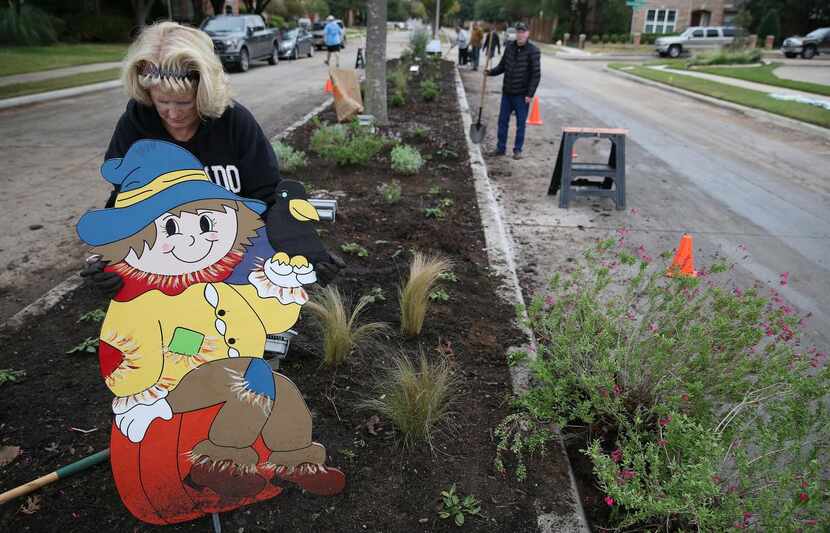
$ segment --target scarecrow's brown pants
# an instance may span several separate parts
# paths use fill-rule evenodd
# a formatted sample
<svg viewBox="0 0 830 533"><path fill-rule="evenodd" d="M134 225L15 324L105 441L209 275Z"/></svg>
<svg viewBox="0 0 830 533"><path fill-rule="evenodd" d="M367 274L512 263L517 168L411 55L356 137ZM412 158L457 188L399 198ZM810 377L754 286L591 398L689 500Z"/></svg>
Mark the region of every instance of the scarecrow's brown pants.
<svg viewBox="0 0 830 533"><path fill-rule="evenodd" d="M188 372L166 398L174 413L182 413L209 407L220 403L224 404L212 423L207 439L194 446L194 455L206 456L216 462L229 460L239 465L254 465L260 461L252 446L261 433L265 444L272 452L269 462L275 465L294 466L304 463L321 464L325 463L325 447L311 441L311 415L297 387L286 377L273 371L260 359L242 357L212 361ZM257 376L262 379L273 379L276 394L273 401L247 387L244 378L250 366L252 371L270 374Z"/></svg>

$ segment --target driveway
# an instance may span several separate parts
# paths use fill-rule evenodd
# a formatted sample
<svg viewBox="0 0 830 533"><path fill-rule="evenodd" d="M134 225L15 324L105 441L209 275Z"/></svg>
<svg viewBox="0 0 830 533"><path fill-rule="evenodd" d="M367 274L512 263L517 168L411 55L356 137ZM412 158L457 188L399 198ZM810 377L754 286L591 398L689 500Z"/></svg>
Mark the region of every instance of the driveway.
<svg viewBox="0 0 830 533"><path fill-rule="evenodd" d="M644 245L653 256L676 247L684 231L694 235L697 266L707 266L717 257L736 263L733 274L736 284L745 286L757 281L780 290L783 296L805 313L814 313L807 325L810 340L829 346L830 337L830 136L759 121L743 114L610 75L601 64L563 61L543 55L540 95L544 126L528 127L524 161L501 158L487 160L513 238L524 292L529 295L542 289L551 274L570 265L588 245L625 227L629 242ZM558 208L558 197L546 196L563 126L617 127L629 129L627 148L627 210L615 211L610 200L579 198L567 209ZM490 80L484 119L489 126L485 149L494 146L501 79ZM609 152L607 146L584 140L576 144L579 161L603 161ZM462 72L472 108L477 109L480 84L478 73ZM779 285L779 274L789 272L789 284Z"/></svg>
<svg viewBox="0 0 830 533"><path fill-rule="evenodd" d="M0 214L4 230L0 237L0 322L78 270L87 252L76 237L74 227L80 215L90 208L104 205L109 192L98 171L115 125L128 102L120 88L67 99L0 111L0 156L5 162L0 174L5 193L0 199ZM276 135L325 100L324 86L327 73L323 54L315 54L314 58L280 62L276 67L257 61L248 72L230 74L237 100L250 109L268 136ZM387 50L389 57L397 57L406 45L408 33L403 32L389 33ZM341 66L353 66L357 48L366 46L355 39L341 55Z"/></svg>

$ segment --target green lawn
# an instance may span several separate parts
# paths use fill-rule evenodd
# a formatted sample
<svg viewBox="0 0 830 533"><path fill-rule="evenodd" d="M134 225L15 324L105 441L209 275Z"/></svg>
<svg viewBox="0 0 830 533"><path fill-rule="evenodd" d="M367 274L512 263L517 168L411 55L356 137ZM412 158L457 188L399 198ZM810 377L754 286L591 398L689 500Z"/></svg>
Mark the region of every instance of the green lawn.
<svg viewBox="0 0 830 533"><path fill-rule="evenodd" d="M117 79L120 74L120 68L114 68L100 71L96 71L32 82L0 86L0 98L8 98L56 90L69 88Z"/></svg>
<svg viewBox="0 0 830 533"><path fill-rule="evenodd" d="M617 63L607 65L611 68L647 79L723 100L821 126L830 129L830 111L817 106L795 102L790 102L775 100L763 92L746 89L712 81L653 69L641 66L634 66Z"/></svg>
<svg viewBox="0 0 830 533"><path fill-rule="evenodd" d="M730 77L748 81L760 83L827 96L830 96L830 85L827 85L784 79L775 76L774 70L782 64L776 63L772 64L754 67L710 67L696 68L692 70L723 76Z"/></svg>
<svg viewBox="0 0 830 533"><path fill-rule="evenodd" d="M36 46L0 47L0 76L4 76L102 62L119 61L124 58L128 44L59 44L51 46Z"/></svg>

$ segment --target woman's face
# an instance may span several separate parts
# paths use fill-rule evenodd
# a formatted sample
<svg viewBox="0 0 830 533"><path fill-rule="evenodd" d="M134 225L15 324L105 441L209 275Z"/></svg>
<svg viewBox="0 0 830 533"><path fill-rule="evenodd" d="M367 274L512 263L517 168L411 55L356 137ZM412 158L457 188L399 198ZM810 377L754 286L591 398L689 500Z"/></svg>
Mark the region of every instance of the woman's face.
<svg viewBox="0 0 830 533"><path fill-rule="evenodd" d="M157 87L152 87L149 91L154 106L166 127L170 130L182 130L190 128L197 123L199 119L196 104L195 91L188 93L180 93L166 92Z"/></svg>

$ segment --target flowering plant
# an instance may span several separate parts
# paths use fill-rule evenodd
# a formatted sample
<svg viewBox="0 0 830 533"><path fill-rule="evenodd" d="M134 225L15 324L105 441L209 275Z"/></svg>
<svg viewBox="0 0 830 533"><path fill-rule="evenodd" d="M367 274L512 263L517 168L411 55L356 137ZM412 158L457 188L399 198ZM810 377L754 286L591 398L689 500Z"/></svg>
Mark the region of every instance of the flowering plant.
<svg viewBox="0 0 830 533"><path fill-rule="evenodd" d="M814 348L802 349L799 330L803 321L773 288L766 292L759 284L742 290L727 287L731 266L718 262L695 278L665 277L666 262L653 260L642 247L632 252L612 238L586 252L582 263L569 273L552 277L548 293L535 297L526 309L526 322L537 338L538 350L530 364L534 379L528 392L517 400L521 412L495 431L500 440L495 467L503 468L503 454L521 452L523 441L538 449L540 436L550 436L549 424L570 430L585 429L589 437L584 452L591 458L597 483L606 492L605 503L615 508L613 528L659 524L663 527L711 531L734 527L767 530L793 530L813 524L830 524L830 484L827 471L830 430L827 414L830 384L826 355ZM523 418L522 434L512 431L517 415ZM786 285L789 277L781 275L779 284ZM512 362L528 356L511 354ZM528 431L528 420L536 427Z"/></svg>

